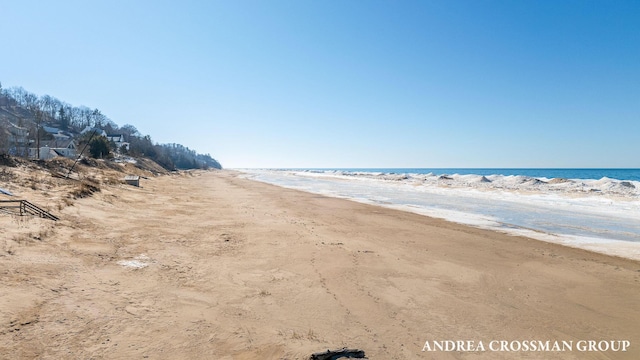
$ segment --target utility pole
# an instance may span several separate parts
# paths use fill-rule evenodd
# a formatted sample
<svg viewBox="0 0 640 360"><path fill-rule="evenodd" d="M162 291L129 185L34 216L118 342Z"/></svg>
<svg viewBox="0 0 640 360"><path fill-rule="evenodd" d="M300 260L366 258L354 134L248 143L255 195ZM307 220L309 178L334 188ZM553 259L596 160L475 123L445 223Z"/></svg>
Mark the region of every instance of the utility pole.
<svg viewBox="0 0 640 360"><path fill-rule="evenodd" d="M40 126L42 118L42 111L38 109L36 111L36 152L37 150L36 159L40 161Z"/></svg>
<svg viewBox="0 0 640 360"><path fill-rule="evenodd" d="M77 163L80 158L81 158L84 151L98 131L94 130L89 139L85 145L76 159L74 163L69 170L68 174L67 174L66 178L69 178L73 169Z"/></svg>

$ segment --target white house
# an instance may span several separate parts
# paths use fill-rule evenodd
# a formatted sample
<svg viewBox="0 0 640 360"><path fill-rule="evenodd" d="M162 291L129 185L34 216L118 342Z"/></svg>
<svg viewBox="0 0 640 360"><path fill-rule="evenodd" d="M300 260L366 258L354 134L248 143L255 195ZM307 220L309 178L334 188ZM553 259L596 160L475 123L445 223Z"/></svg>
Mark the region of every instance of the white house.
<svg viewBox="0 0 640 360"><path fill-rule="evenodd" d="M120 134L107 134L106 136L108 141L110 142L114 142L118 150L122 148L124 145L127 151L129 150L129 143L125 141L124 135Z"/></svg>
<svg viewBox="0 0 640 360"><path fill-rule="evenodd" d="M39 159L44 160L48 160L60 156L71 158L75 158L77 156L76 145L74 141L70 139L64 140L57 140L41 141L40 144ZM29 148L29 158L38 158L38 152L37 148Z"/></svg>

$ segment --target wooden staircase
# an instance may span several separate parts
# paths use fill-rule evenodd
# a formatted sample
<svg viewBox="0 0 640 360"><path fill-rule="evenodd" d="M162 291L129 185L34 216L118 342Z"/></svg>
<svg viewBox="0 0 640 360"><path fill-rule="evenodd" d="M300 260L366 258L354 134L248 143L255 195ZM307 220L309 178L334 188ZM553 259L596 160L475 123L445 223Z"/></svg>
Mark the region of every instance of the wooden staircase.
<svg viewBox="0 0 640 360"><path fill-rule="evenodd" d="M56 221L60 219L49 212L26 200L0 200L0 212L3 212L16 215L23 216L30 215L52 220Z"/></svg>

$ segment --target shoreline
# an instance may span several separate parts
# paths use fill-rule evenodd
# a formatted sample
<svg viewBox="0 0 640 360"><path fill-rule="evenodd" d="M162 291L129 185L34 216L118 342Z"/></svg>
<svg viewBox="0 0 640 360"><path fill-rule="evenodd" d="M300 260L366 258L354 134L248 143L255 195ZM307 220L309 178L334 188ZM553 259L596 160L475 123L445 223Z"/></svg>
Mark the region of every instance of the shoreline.
<svg viewBox="0 0 640 360"><path fill-rule="evenodd" d="M408 212L313 194L239 178L237 173L225 170L212 172L192 172L151 178L139 188L116 185L61 210L61 221L54 226L38 219L21 224L22 230L50 232L42 239L12 243L13 253L0 256L1 283L0 314L0 353L11 353L21 358L123 358L140 357L178 359L186 357L228 359L305 359L315 352L344 347L363 349L370 359L460 358L468 353L422 351L426 341L470 340L481 341L631 341L627 352L548 351L543 356L552 359L608 358L635 359L640 350L640 299L640 262L461 225ZM486 352L473 352L476 357L512 359L535 355L523 352ZM20 225L0 218L7 232Z"/></svg>
<svg viewBox="0 0 640 360"><path fill-rule="evenodd" d="M540 194L515 190L475 188L475 183L463 183L453 186L448 182L444 184L423 183L422 175L413 178L407 173L401 179L382 177L374 173L357 176L328 175L302 172L278 171L246 171L240 171L246 178L282 187L410 212L454 222L463 225L486 229L515 236L523 236L538 240L636 260L640 260L640 226L635 215L640 213L636 200L620 199L618 203L611 198L590 197L584 194L580 198L571 193L557 194L552 192Z"/></svg>

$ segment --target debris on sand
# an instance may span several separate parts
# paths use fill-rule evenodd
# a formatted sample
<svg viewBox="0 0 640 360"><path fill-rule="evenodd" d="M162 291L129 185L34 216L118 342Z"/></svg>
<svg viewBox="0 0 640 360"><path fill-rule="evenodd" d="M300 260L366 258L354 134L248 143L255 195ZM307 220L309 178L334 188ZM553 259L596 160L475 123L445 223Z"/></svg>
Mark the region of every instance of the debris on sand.
<svg viewBox="0 0 640 360"><path fill-rule="evenodd" d="M328 350L325 352L321 352L312 354L309 360L335 360L344 358L346 359L353 358L366 359L364 350L341 348L343 349L332 350Z"/></svg>

